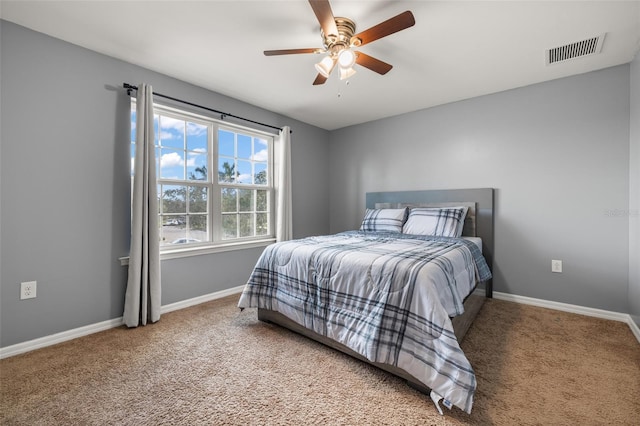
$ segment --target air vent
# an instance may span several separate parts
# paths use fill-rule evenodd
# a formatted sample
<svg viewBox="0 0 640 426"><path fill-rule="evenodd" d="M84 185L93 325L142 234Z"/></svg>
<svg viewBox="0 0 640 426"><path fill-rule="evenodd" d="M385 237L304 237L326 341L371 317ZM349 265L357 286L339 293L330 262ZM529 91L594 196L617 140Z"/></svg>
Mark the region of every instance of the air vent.
<svg viewBox="0 0 640 426"><path fill-rule="evenodd" d="M601 34L601 35L577 42L554 48L547 50L546 61L548 65L576 58L600 53L605 36L605 34Z"/></svg>

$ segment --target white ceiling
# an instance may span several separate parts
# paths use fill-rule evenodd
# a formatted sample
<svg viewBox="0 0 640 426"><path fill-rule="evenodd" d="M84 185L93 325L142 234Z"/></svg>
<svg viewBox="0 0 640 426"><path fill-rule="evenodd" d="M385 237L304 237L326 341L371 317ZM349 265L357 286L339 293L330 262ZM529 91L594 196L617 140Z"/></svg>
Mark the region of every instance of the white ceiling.
<svg viewBox="0 0 640 426"><path fill-rule="evenodd" d="M307 0L217 1L7 1L0 2L0 16L4 19L87 48L179 79L322 128L330 130L438 105L630 62L640 48L640 1L373 1L332 0L333 16L346 16L356 21L357 33L406 10L412 10L416 21L415 26L363 46L361 51L395 66L385 77L359 66L347 85L334 74L323 86L311 86L316 74L314 66L321 56L310 54L265 57L262 50L321 47L319 24ZM604 34L606 38L601 53L546 66L545 50Z"/></svg>

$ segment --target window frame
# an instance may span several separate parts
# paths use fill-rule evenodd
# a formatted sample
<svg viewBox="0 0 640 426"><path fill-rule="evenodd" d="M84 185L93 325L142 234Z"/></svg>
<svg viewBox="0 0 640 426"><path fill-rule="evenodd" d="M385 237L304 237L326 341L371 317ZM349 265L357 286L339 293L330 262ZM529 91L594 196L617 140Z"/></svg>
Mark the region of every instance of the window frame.
<svg viewBox="0 0 640 426"><path fill-rule="evenodd" d="M209 241L179 244L173 247L169 244L161 244L160 249L161 259L177 258L235 250L264 247L276 241L275 231L276 217L274 152L276 136L271 133L225 121L160 103L154 102L154 114L206 126L208 130L206 163L208 171L206 181L189 179L185 169L184 180L162 178L160 160L156 151L156 182L158 190L159 211L158 209L159 226L163 226L162 195L159 191L160 185L175 185L187 187L198 186L207 188L207 232ZM253 145L255 138L266 140L268 146L267 171L267 185L232 182L219 182L218 174L219 168L219 130L226 131L251 137ZM238 190L267 190L267 234L227 239L223 239L222 215L222 188L232 188ZM136 109L136 100L132 97L130 117ZM131 147L135 147L135 135L132 130L130 137ZM256 215L256 196L254 196L252 214ZM134 167L132 157L131 174L131 182L133 186ZM158 150L158 134L154 141L155 149ZM186 145L183 151L186 159L188 152ZM128 263L128 258L120 258L123 263ZM188 204L188 195L185 195L185 204ZM234 159L238 159L236 150ZM188 208L185 214L189 214Z"/></svg>

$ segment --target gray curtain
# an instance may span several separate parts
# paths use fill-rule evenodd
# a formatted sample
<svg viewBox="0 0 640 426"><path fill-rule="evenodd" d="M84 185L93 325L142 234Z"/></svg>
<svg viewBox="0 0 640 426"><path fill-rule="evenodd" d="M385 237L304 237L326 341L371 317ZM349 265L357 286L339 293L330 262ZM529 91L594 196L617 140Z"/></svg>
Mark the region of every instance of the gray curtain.
<svg viewBox="0 0 640 426"><path fill-rule="evenodd" d="M123 318L125 324L129 327L136 327L140 325L146 325L147 321L155 322L160 319L161 295L158 220L158 208L154 138L153 92L151 85L139 84L137 91L136 114L136 149L135 156L132 207L131 240L128 277Z"/></svg>
<svg viewBox="0 0 640 426"><path fill-rule="evenodd" d="M276 161L275 168L277 176L276 179L276 202L277 206L276 241L285 241L293 238L292 223L292 205L291 150L291 144L290 127L284 126L275 141Z"/></svg>

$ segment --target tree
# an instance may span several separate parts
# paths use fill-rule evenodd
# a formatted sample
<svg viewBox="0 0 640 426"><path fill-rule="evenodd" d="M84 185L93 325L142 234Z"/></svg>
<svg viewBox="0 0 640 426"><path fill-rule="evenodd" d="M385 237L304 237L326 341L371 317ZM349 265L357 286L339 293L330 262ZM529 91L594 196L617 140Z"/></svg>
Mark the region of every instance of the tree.
<svg viewBox="0 0 640 426"><path fill-rule="evenodd" d="M197 173L197 175L192 172L191 173L190 172L189 179L194 180L199 180L206 181L207 179L208 174L207 173L207 169L206 165L202 165L204 166L194 168L196 173Z"/></svg>
<svg viewBox="0 0 640 426"><path fill-rule="evenodd" d="M219 176L219 182L234 182L239 173L238 174L235 170L235 164L232 165L225 161L222 166L223 166L224 171L220 171L218 172Z"/></svg>
<svg viewBox="0 0 640 426"><path fill-rule="evenodd" d="M267 183L267 177L266 170L263 170L261 171L255 175L254 179L256 184L262 184L266 185Z"/></svg>

